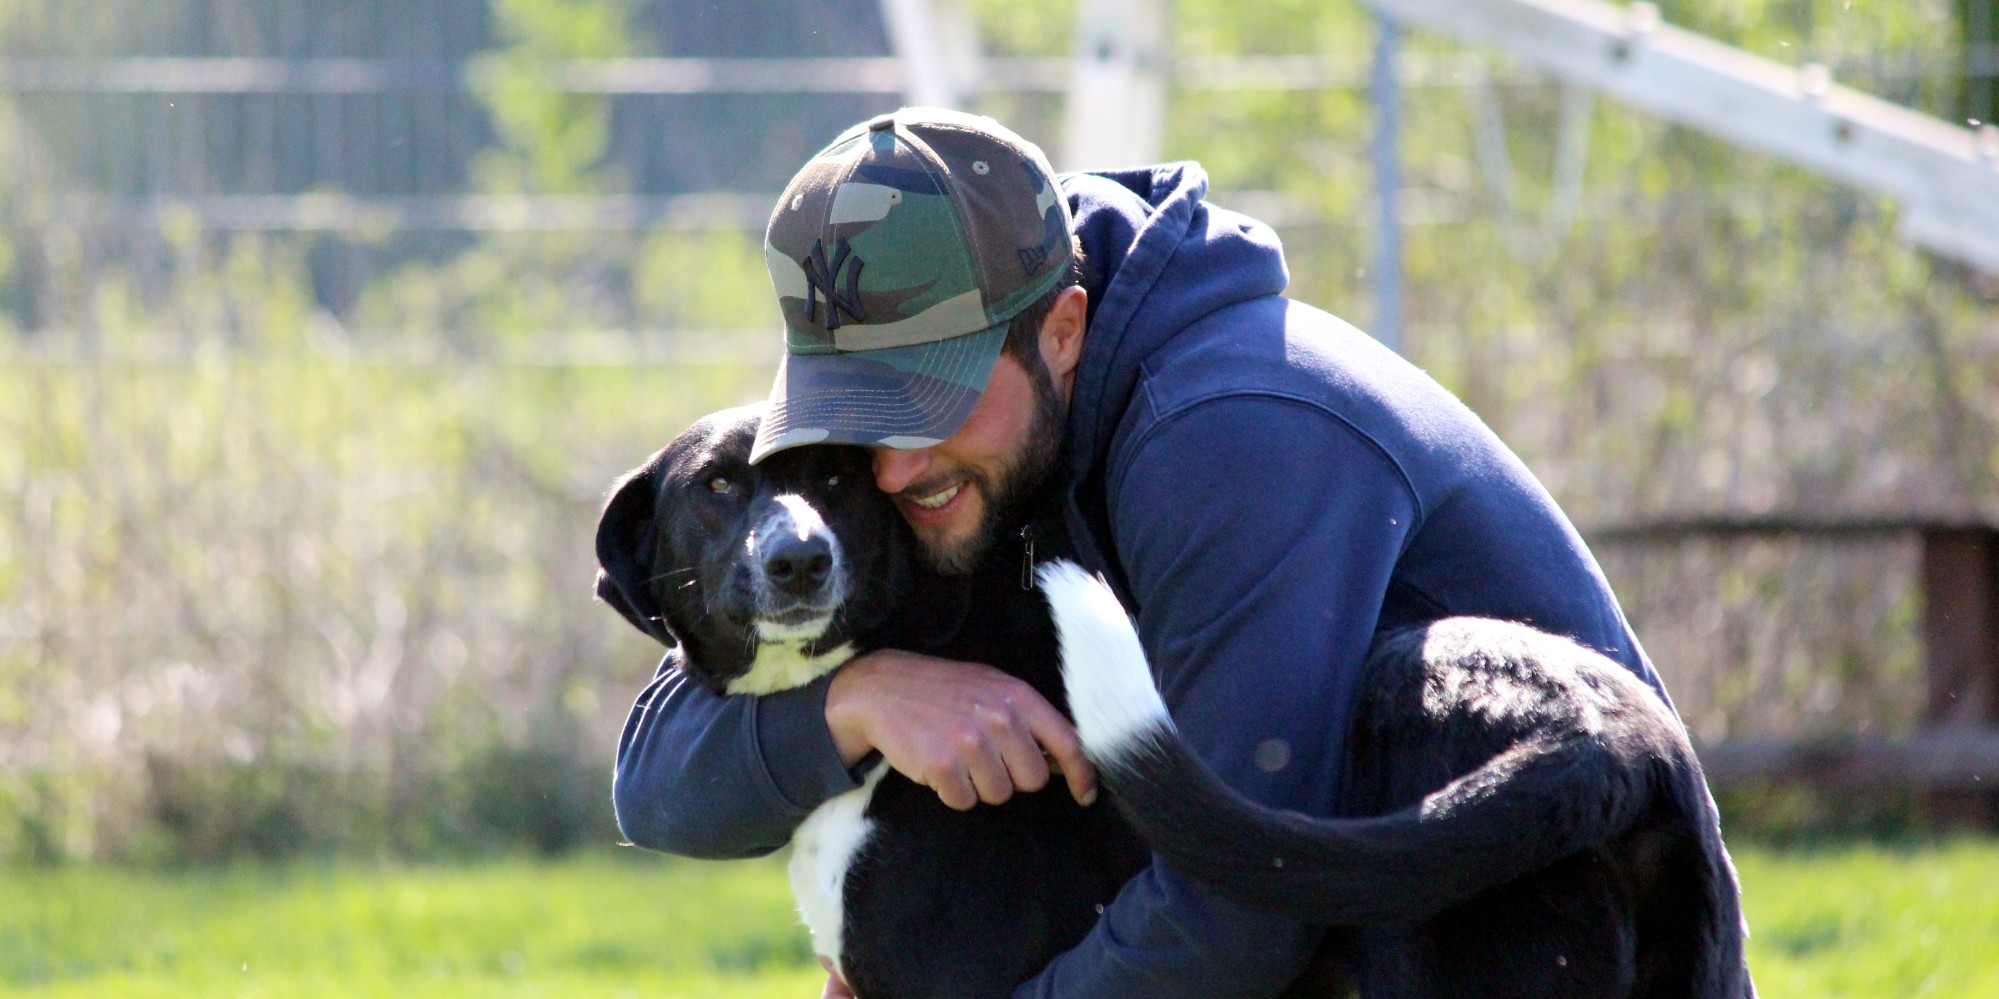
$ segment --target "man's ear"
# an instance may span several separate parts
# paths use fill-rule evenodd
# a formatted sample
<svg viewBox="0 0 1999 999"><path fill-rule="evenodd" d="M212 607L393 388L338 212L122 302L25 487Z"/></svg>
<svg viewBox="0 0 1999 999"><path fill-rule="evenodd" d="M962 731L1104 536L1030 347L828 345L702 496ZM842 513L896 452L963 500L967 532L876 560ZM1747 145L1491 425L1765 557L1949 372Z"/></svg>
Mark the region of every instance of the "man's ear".
<svg viewBox="0 0 1999 999"><path fill-rule="evenodd" d="M595 585L596 595L642 632L669 646L677 643L667 627L654 585L664 568L657 565L659 542L656 506L658 490L665 465L663 450L642 466L626 474L616 483L599 520L595 542L600 568Z"/></svg>
<svg viewBox="0 0 1999 999"><path fill-rule="evenodd" d="M1081 286L1071 286L1061 290L1041 325L1038 340L1039 353L1051 377L1066 403L1075 370L1080 361L1087 327L1088 294Z"/></svg>

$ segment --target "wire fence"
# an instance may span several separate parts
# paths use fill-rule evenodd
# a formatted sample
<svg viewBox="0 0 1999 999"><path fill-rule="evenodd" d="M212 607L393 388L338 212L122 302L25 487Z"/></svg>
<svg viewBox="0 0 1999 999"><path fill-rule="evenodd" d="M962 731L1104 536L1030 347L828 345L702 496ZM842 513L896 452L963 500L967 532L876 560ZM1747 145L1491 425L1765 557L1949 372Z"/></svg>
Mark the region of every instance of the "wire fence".
<svg viewBox="0 0 1999 999"><path fill-rule="evenodd" d="M762 395L777 347L758 237L772 191L839 128L900 103L901 81L876 4L638 0L15 0L0 23L0 856L208 856L305 848L430 850L603 838L609 747L655 652L589 599L591 526L604 487L700 413ZM1418 38L1404 48L1408 353L1494 424L1588 531L1689 515L1901 516L1999 522L1999 311L1989 282L1898 243L1891 207L1538 77L1501 56ZM1707 740L1911 730L1924 712L1916 549L1904 538L1603 541L1598 552L1696 734ZM1221 202L1274 222L1287 242L1296 296L1363 322L1369 318L1368 15L1355 3L1210 4L1179 3L1168 150L1205 162ZM1991 50L1961 44L1947 0L1749 23L1711 3L1666 10L1744 46L1828 63L1839 80L1942 115L1971 107ZM979 106L1044 144L1060 133L1069 5L975 1L989 49Z"/></svg>

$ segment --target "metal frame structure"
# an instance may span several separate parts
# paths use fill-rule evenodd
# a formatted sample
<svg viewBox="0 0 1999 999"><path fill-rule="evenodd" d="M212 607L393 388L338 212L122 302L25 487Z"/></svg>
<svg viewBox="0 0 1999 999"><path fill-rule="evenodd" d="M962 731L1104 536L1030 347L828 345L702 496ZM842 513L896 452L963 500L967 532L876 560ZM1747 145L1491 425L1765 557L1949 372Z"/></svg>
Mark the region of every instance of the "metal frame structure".
<svg viewBox="0 0 1999 999"><path fill-rule="evenodd" d="M1545 72L1612 95L1658 115L1784 159L1834 179L1892 197L1902 204L1901 232L1910 241L1988 271L1999 274L1999 127L1964 128L1836 84L1824 65L1785 66L1664 23L1655 5L1641 2L1622 7L1599 0L1368 0L1384 17L1445 32L1469 43L1501 47Z"/></svg>

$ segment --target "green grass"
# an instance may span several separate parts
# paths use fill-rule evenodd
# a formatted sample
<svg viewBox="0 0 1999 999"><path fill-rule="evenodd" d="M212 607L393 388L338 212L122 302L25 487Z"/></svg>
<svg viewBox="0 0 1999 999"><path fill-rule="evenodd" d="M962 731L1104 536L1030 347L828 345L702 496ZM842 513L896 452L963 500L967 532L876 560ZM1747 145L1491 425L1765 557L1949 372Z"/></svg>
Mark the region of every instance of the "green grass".
<svg viewBox="0 0 1999 999"><path fill-rule="evenodd" d="M1780 851L1758 848L1735 849L1751 930L1751 968L1764 997L1901 999L1905 997L1999 997L1999 841L1987 838L1920 847L1845 847Z"/></svg>
<svg viewBox="0 0 1999 999"><path fill-rule="evenodd" d="M815 996L822 980L793 912L781 869L776 863L710 864L594 854L548 863L511 861L465 866L387 867L322 865L157 873L84 866L8 873L0 883L0 995L105 999L178 996L225 997L786 997Z"/></svg>
<svg viewBox="0 0 1999 999"><path fill-rule="evenodd" d="M105 999L176 996L259 997L806 997L821 983L791 909L779 863L710 864L595 852L549 863L518 860L456 866L324 864L153 872L91 866L12 870L0 875L0 995ZM1752 966L1765 999L1999 996L1999 839L1911 847L1846 846L1791 850L1746 846L1737 850L1752 926Z"/></svg>

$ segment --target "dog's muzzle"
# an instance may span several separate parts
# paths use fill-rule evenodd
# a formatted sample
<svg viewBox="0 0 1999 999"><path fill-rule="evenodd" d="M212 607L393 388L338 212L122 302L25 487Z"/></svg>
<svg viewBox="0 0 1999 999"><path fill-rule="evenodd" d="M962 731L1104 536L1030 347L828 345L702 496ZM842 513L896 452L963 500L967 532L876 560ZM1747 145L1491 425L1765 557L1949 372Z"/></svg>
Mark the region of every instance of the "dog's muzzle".
<svg viewBox="0 0 1999 999"><path fill-rule="evenodd" d="M839 542L816 509L802 497L789 494L776 497L772 509L751 535L748 553L756 595L758 636L762 641L772 642L814 638L825 631L845 599L845 567Z"/></svg>

